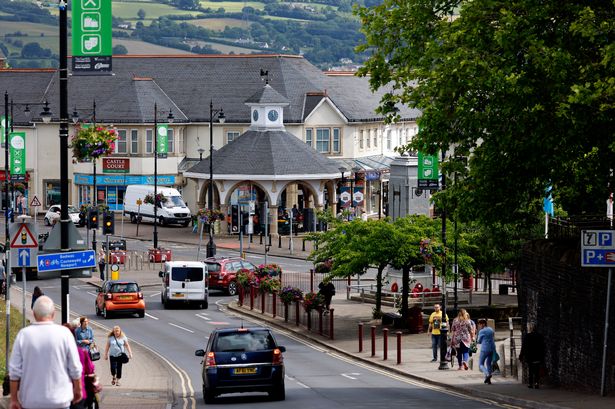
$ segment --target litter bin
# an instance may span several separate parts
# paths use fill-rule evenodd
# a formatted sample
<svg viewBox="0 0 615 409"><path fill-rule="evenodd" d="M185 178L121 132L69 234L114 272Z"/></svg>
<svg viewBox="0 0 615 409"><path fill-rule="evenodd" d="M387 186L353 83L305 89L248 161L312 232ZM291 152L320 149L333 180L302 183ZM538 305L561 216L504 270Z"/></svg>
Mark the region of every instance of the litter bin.
<svg viewBox="0 0 615 409"><path fill-rule="evenodd" d="M508 295L509 291L509 286L506 284L500 284L499 287L499 295Z"/></svg>

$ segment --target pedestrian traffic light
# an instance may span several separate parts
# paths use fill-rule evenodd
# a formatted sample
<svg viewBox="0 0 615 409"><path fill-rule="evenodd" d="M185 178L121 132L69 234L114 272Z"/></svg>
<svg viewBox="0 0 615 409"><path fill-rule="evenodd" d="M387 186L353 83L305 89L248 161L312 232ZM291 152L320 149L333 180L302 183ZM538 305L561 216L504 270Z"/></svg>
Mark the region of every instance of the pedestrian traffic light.
<svg viewBox="0 0 615 409"><path fill-rule="evenodd" d="M103 234L106 235L113 235L114 233L114 213L110 211L103 213Z"/></svg>
<svg viewBox="0 0 615 409"><path fill-rule="evenodd" d="M88 228L91 229L97 229L98 227L98 210L96 209L91 209L88 214Z"/></svg>

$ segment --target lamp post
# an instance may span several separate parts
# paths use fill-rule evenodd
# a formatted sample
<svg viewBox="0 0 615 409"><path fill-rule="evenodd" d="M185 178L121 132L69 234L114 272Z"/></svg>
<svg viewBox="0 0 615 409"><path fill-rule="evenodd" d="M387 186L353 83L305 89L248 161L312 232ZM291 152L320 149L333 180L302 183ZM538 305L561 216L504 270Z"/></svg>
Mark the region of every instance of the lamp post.
<svg viewBox="0 0 615 409"><path fill-rule="evenodd" d="M158 224L157 211L158 207L157 194L157 170L158 148L158 122L157 115L158 113L157 104L155 101L154 106L154 136L153 140L154 148L154 222L153 241L153 245L154 249L158 249L158 233L157 228ZM174 118L173 114L170 109L167 118L168 123L173 123Z"/></svg>
<svg viewBox="0 0 615 409"><path fill-rule="evenodd" d="M196 151L199 153L199 161L202 161L202 157L205 150L206 149L200 148Z"/></svg>
<svg viewBox="0 0 615 409"><path fill-rule="evenodd" d="M92 199L91 203L94 208L98 209L97 188L97 167L96 169L97 162L97 157L93 157L95 158L91 158L93 166L93 180L92 195ZM92 110L92 125L95 129L96 125L96 103L93 99ZM71 117L72 122L76 125L80 120L79 114L76 107L75 107ZM92 236L92 248L96 253L97 248L96 233L97 229L93 229ZM86 220L86 225L89 232L89 224ZM85 218L89 217L86 213Z"/></svg>
<svg viewBox="0 0 615 409"><path fill-rule="evenodd" d="M356 215L356 210L354 207L354 189L355 185L358 181L358 172L362 169L355 165L352 169L354 176L350 178L351 184L351 199L350 206L352 210L353 215L353 219ZM350 213L348 216L348 220L350 220Z"/></svg>
<svg viewBox="0 0 615 409"><path fill-rule="evenodd" d="M209 117L210 142L209 171L208 204L208 208L211 215L213 208L213 118L216 114L220 123L223 124L226 119L222 108L213 110L213 100L210 100L210 119ZM209 222L209 240L206 252L208 257L214 257L216 253L216 247L213 236L213 223Z"/></svg>
<svg viewBox="0 0 615 409"><path fill-rule="evenodd" d="M449 366L446 360L447 342L447 338L448 328L446 306L447 297L446 290L446 245L447 241L446 232L446 211L444 207L442 209L442 256L443 258L441 276L442 274L442 321L441 328L440 351L440 364L438 368L440 370L448 370ZM441 189L445 191L446 183L446 177L443 171L442 174L442 184ZM445 156L445 151L443 148L442 153L442 162L444 162Z"/></svg>
<svg viewBox="0 0 615 409"><path fill-rule="evenodd" d="M337 191L338 197L338 208L337 210L340 215L342 212L342 200L341 198L342 188L345 183L345 172L348 170L343 166L338 168L341 173L341 178L340 182L338 186L338 193Z"/></svg>

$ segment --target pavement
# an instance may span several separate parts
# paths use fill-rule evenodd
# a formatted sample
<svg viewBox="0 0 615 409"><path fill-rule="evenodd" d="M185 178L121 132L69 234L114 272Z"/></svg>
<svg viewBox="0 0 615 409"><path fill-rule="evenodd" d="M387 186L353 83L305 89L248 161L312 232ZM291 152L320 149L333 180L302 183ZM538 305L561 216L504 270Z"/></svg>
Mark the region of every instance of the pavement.
<svg viewBox="0 0 615 409"><path fill-rule="evenodd" d="M335 319L335 339L331 340L281 319L262 314L258 311L240 307L234 299L229 299L229 308L233 313L247 315L268 325L286 330L295 336L379 370L402 377L411 382L423 382L431 387L524 408L615 408L615 396L600 397L598 393L587 393L577 392L545 384L539 389L530 389L518 379L510 358L510 331L496 324L496 335L499 351L505 365L501 365L501 373L492 378L493 385L485 385L473 357L470 361L470 369L466 371L456 369L438 370L439 364L431 362L431 340L426 333L416 334L402 333L401 364L396 364L396 329L391 328L389 332L388 360L384 360L382 332L383 327L380 321L371 319L373 305L349 299L339 290L332 303ZM175 403L180 392L178 386L173 384L174 375L170 367L155 352L137 344L132 346L135 357L125 368L125 373L121 388L112 386L107 363L101 360L96 363L104 389L102 393L102 407L127 408L169 408ZM187 228L159 228L159 239L161 247L170 246L174 243L198 245L200 239ZM302 237L294 238L292 255L287 237L283 237L282 248L274 238L269 254L273 255L305 259L311 250L311 242L306 242L304 251ZM153 286L160 284L156 274L160 265L145 263L145 269L121 270L121 277L135 279L142 285ZM125 224L122 235L126 238L151 239L152 225L140 225L137 238L135 225ZM220 248L238 251L240 246L236 237L223 237L216 237L216 245ZM244 242L243 250L247 253L264 254L264 246L256 236L251 244ZM493 295L493 303L503 305L516 303L516 297ZM371 326L376 326L376 355L371 357L371 344L369 336ZM12 305L21 308L21 292L15 285L12 289ZM472 300L473 305L487 305L487 294L476 292ZM364 323L363 352L359 352L358 333L358 323ZM77 279L95 286L101 285L99 278ZM98 345L104 345L104 332L95 330ZM8 397L3 397L0 401L0 408L8 407ZM393 311L393 307L383 307L383 312ZM27 316L32 319L28 303ZM206 241L203 237L203 252ZM517 340L517 353L520 345Z"/></svg>

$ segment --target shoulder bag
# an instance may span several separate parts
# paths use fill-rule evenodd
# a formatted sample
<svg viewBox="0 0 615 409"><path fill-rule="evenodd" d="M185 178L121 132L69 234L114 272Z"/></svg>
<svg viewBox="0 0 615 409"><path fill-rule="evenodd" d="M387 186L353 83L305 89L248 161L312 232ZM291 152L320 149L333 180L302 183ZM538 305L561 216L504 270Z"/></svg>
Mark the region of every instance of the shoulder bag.
<svg viewBox="0 0 615 409"><path fill-rule="evenodd" d="M99 360L101 356L100 352L97 347L95 343L94 342L90 345L89 354L91 361L95 361Z"/></svg>
<svg viewBox="0 0 615 409"><path fill-rule="evenodd" d="M123 346L121 347L122 351L121 353L118 357L118 361L123 364L127 364L129 362L129 358L127 354L123 351ZM114 334L114 337L119 348L119 346L120 346L118 341Z"/></svg>

